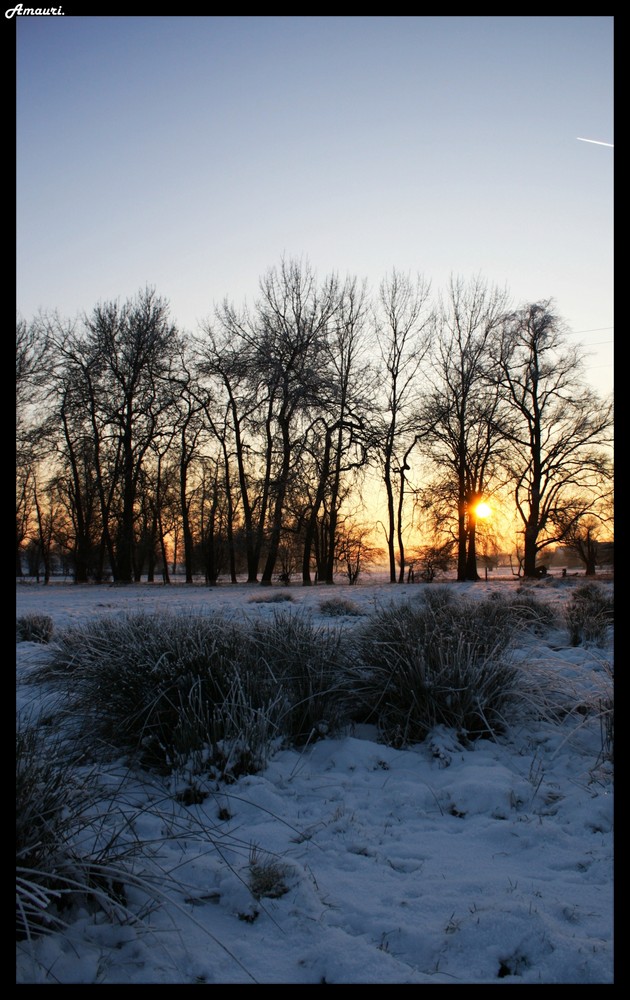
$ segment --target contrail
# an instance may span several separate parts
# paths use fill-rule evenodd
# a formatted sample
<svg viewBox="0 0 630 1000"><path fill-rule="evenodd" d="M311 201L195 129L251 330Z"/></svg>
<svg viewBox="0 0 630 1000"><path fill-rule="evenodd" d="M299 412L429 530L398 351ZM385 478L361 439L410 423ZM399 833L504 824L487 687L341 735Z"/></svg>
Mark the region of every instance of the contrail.
<svg viewBox="0 0 630 1000"><path fill-rule="evenodd" d="M610 147L614 149L614 145L610 143L598 141L580 137L577 137L578 141L583 141L601 145Z"/></svg>

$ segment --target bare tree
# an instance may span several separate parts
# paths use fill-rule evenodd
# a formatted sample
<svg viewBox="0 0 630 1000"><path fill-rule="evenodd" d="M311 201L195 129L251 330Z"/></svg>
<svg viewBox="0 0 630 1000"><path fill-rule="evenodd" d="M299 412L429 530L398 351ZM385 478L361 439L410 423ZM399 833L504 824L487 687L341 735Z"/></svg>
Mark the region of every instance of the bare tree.
<svg viewBox="0 0 630 1000"><path fill-rule="evenodd" d="M384 550L375 544L373 540L373 528L368 524L355 521L353 514L343 519L338 535L335 550L336 562L344 566L345 574L351 586L356 584L361 574L369 566L379 562L385 554Z"/></svg>
<svg viewBox="0 0 630 1000"><path fill-rule="evenodd" d="M320 286L308 264L283 260L279 269L271 268L260 282L261 295L257 305L258 321L258 336L254 348L254 358L259 372L266 373L272 407L265 430L273 437L274 461L267 558L260 583L271 583L281 537L284 503L295 457L300 454L309 420L310 409L318 405L320 385L320 359L327 342L330 323L338 306L338 282L335 276L327 277Z"/></svg>
<svg viewBox="0 0 630 1000"><path fill-rule="evenodd" d="M584 518L596 512L598 504L610 490L612 405L585 386L583 379L583 359L578 349L567 345L565 329L550 300L524 306L505 319L498 358L499 383L510 408L510 422L503 425L511 445L508 466L514 485L514 496L523 536L523 571L526 578L537 576L537 555L548 546L563 541L575 531Z"/></svg>
<svg viewBox="0 0 630 1000"><path fill-rule="evenodd" d="M168 303L157 296L154 290L148 288L122 305L116 302L99 304L85 320L87 348L99 361L98 380L100 415L113 437L120 456L120 475L118 480L120 505L116 537L116 579L122 582L131 582L133 578L134 554L134 520L139 478L147 453L154 443L162 422L172 420L173 394L170 378L173 361L178 353L178 336L175 326L170 322Z"/></svg>
<svg viewBox="0 0 630 1000"><path fill-rule="evenodd" d="M51 364L50 341L45 317L39 316L30 323L18 316L16 327L16 575L21 575L21 550L30 530L38 521L35 499L36 491L37 466L46 448L45 424L47 415L45 407L50 388Z"/></svg>
<svg viewBox="0 0 630 1000"><path fill-rule="evenodd" d="M59 446L65 485L64 493L73 528L72 548L75 583L86 583L92 574L103 577L97 554L101 523L98 517L99 502L97 466L94 442L85 425L85 411L77 412L77 404L68 385L61 382L57 411L61 419L62 436Z"/></svg>
<svg viewBox="0 0 630 1000"><path fill-rule="evenodd" d="M375 323L383 375L382 382L383 399L380 420L379 446L382 475L386 493L387 513L385 532L389 562L390 582L396 583L396 545L398 549L399 583L404 582L405 564L403 522L403 510L410 455L418 440L417 427L414 420L420 390L418 379L430 342L431 314L429 306L430 285L419 275L415 280L395 270L381 284L379 292L379 307Z"/></svg>
<svg viewBox="0 0 630 1000"><path fill-rule="evenodd" d="M50 336L56 361L54 383L54 406L51 420L59 427L57 446L61 471L67 481L67 497L71 518L75 528L74 551L75 555L74 578L77 583L86 582L91 572L97 581L103 580L106 558L111 572L116 579L116 555L112 533L112 523L120 472L121 446L110 432L106 396L102 382L103 360L98 347L75 328L75 324L62 321L56 316L50 322Z"/></svg>
<svg viewBox="0 0 630 1000"><path fill-rule="evenodd" d="M170 449L173 461L177 468L176 476L178 485L178 515L172 520L180 525L183 542L185 579L187 584L193 584L195 541L193 534L193 520L191 512L197 488L191 486L191 475L201 460L208 435L204 425L204 412L208 413L210 409L210 395L201 389L194 357L189 356L188 343L182 339L178 357L171 381L174 389L175 417L173 429L174 448Z"/></svg>
<svg viewBox="0 0 630 1000"><path fill-rule="evenodd" d="M373 373L367 359L366 327L367 305L365 285L359 285L356 279L348 279L339 289L339 297L328 335L322 346L318 401L310 442L307 435L304 448L313 458L311 479L317 482L305 526L302 565L303 585L311 584L310 570L311 556L321 511L325 510L326 552L318 578L332 585L334 576L337 524L344 495L343 479L366 465L372 432L370 415L374 388ZM305 491L309 490L310 484L305 481Z"/></svg>
<svg viewBox="0 0 630 1000"><path fill-rule="evenodd" d="M438 473L438 486L434 492L455 514L457 547L457 580L478 580L476 554L476 506L491 486L497 473L503 433L499 416L502 403L500 390L493 375L494 360L492 346L497 336L505 313L507 298L506 293L488 285L482 278L476 277L467 283L460 278L452 278L446 296L441 299L428 379L430 385L420 411L418 423L425 441L425 449Z"/></svg>
<svg viewBox="0 0 630 1000"><path fill-rule="evenodd" d="M416 554L416 559L419 564L420 576L426 582L433 582L439 575L447 572L453 565L455 561L455 539L448 539L444 541L436 540L432 543L419 547Z"/></svg>
<svg viewBox="0 0 630 1000"><path fill-rule="evenodd" d="M249 583L257 583L269 506L274 449L272 427L274 401L265 382L265 373L259 370L251 347L256 341L256 327L246 311L239 313L225 301L216 312L215 322L204 322L198 348L198 372L203 378L197 389L208 424L223 449L227 479L228 500L233 510L230 464L236 462L238 488L242 513L247 565L247 579ZM219 416L217 401L222 398L226 401L223 417ZM209 380L209 386L204 388L203 377Z"/></svg>
<svg viewBox="0 0 630 1000"><path fill-rule="evenodd" d="M584 566L585 576L595 576L597 567L600 563L600 553L602 549L602 541L601 537L603 526L600 519L591 515L586 515L571 525L564 535L563 546L573 552Z"/></svg>

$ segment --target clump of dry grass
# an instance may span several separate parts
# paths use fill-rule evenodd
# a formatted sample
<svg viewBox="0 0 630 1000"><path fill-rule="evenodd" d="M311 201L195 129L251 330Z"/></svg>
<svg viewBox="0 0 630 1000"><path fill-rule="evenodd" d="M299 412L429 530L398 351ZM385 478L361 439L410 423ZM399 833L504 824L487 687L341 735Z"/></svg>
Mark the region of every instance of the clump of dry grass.
<svg viewBox="0 0 630 1000"><path fill-rule="evenodd" d="M276 604L292 602L294 599L293 595L289 592L285 591L276 591L270 590L258 595L255 595L249 598L249 603L263 603Z"/></svg>
<svg viewBox="0 0 630 1000"><path fill-rule="evenodd" d="M357 604L349 599L341 597L332 597L321 602L319 606L319 610L321 614L332 617L355 616L361 616L363 613Z"/></svg>
<svg viewBox="0 0 630 1000"><path fill-rule="evenodd" d="M471 602L431 599L419 606L408 604L383 610L372 618L358 636L359 665L352 668L356 696L363 701L362 720L377 723L384 739L391 745L402 746L422 741L438 724L453 728L463 737L470 739L495 736L504 730L508 711L518 698L518 674L507 655L515 630L514 613L504 601Z"/></svg>
<svg viewBox="0 0 630 1000"><path fill-rule="evenodd" d="M36 613L30 613L16 618L16 640L19 642L26 641L42 643L49 643L52 637L54 629L53 619L50 616Z"/></svg>
<svg viewBox="0 0 630 1000"><path fill-rule="evenodd" d="M101 790L94 773L80 774L74 770L61 741L51 740L36 721L18 717L16 729L16 939L29 940L66 927L77 907L105 913L111 921L124 922L132 917L127 906L127 885L142 886L144 881L134 873L134 861L140 845L128 836L128 825Z"/></svg>
<svg viewBox="0 0 630 1000"><path fill-rule="evenodd" d="M250 852L248 871L248 885L253 896L258 900L262 898L278 899L289 891L288 880L291 870L289 866L271 854L260 852L257 847L253 846Z"/></svg>
<svg viewBox="0 0 630 1000"><path fill-rule="evenodd" d="M260 770L279 744L302 745L331 732L339 722L342 651L340 636L328 629L316 628L307 617L274 611L270 621L235 623L217 616L130 615L119 619L98 619L60 633L50 661L39 672L62 687L67 695L67 715L76 740L97 759L125 756L136 764L166 773L186 767L194 773L209 769L227 781Z"/></svg>
<svg viewBox="0 0 630 1000"><path fill-rule="evenodd" d="M602 644L605 639L608 628L613 623L614 613L614 605L612 600L599 584L592 582L587 582L574 589L566 609L566 619L570 641L573 646L579 645L583 642L589 642L597 645Z"/></svg>

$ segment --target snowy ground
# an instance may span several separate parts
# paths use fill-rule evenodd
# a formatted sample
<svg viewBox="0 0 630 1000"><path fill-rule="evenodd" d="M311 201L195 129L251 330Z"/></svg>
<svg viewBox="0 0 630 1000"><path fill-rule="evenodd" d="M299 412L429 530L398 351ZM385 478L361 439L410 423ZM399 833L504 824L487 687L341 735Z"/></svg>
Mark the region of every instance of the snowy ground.
<svg viewBox="0 0 630 1000"><path fill-rule="evenodd" d="M153 844L152 872L162 872L160 901L138 924L107 922L102 914L78 913L66 932L17 945L17 983L416 984L613 984L613 793L611 764L601 758L602 736L597 716L577 713L558 723L541 717L512 731L498 743L483 740L465 750L449 731L436 730L426 743L400 751L378 743L374 729L360 727L302 750L280 750L264 772L227 786L207 780L205 800L187 807L176 800L172 780L123 772L121 765L102 772L117 807L133 817L135 835ZM265 596L264 588L223 585L212 589L179 585L77 586L17 584L17 616L33 612L50 615L58 628L95 617L143 611L183 614L220 611L240 617L273 614L278 605L253 601ZM571 646L562 625L514 651L526 670L544 671L567 706L596 703L610 691L612 633L604 646ZM394 601L419 600L424 585L387 586L368 582L355 587L291 587L288 610L308 609L315 620L338 626L339 620L322 617L318 606L333 595L354 601L366 615ZM254 899L245 884L253 850L259 859L281 863L288 891L278 898ZM22 709L47 696L45 688L21 683L22 678L48 655L46 645L17 644L18 706ZM554 579L538 586L537 595L562 607L579 579ZM519 586L512 578L485 583L449 585L474 598ZM343 627L354 628L361 618L341 619Z"/></svg>

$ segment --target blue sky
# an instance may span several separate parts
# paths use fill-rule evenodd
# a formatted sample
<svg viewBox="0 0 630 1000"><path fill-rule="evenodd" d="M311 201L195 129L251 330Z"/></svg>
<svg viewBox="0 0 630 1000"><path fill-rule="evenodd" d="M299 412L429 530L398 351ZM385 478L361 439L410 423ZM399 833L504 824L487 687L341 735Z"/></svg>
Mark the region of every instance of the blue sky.
<svg viewBox="0 0 630 1000"><path fill-rule="evenodd" d="M550 297L590 357L590 380L601 393L612 388L613 290L613 149L576 140L578 136L613 143L613 20L612 16L280 17L64 17L15 17L17 37L17 309L28 319L42 307L72 317L106 299L130 297L148 283L170 301L174 320L190 331L226 296L238 304L255 299L259 277L284 256L307 258L321 277L333 270L365 278L373 290L392 268L425 275L437 293L453 274L470 277L478 273L511 292L515 305Z"/></svg>

